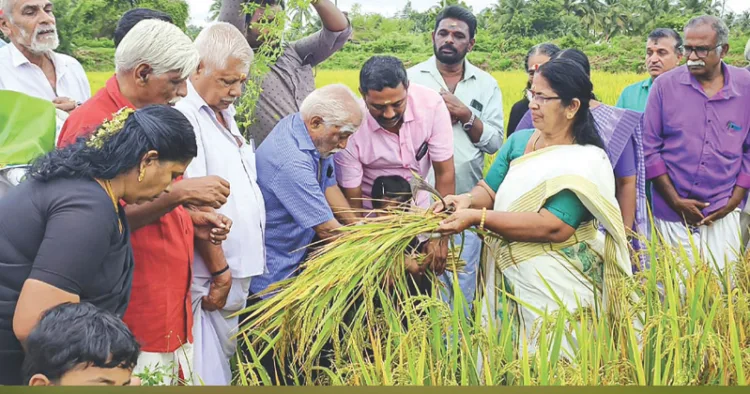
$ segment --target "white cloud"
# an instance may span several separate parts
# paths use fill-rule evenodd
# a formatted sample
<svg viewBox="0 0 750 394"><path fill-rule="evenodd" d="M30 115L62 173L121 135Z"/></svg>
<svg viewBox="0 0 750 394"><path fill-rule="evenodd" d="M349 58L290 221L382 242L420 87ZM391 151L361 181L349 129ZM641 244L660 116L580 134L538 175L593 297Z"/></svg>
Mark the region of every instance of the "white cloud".
<svg viewBox="0 0 750 394"><path fill-rule="evenodd" d="M211 0L186 0L189 6L190 21L187 23L196 25L201 26L205 24L208 17L209 12L211 4Z"/></svg>

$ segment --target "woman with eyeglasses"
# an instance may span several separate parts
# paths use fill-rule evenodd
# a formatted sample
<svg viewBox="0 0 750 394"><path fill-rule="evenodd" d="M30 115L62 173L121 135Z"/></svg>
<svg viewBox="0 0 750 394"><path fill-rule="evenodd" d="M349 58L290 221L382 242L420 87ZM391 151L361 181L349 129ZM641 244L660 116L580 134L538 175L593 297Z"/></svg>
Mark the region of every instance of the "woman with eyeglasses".
<svg viewBox="0 0 750 394"><path fill-rule="evenodd" d="M516 130L519 123L528 109L529 101L526 95L526 91L530 88L534 74L538 67L549 61L551 57L560 51L560 48L551 43L542 43L531 48L524 59L524 65L528 74L528 81L525 89L523 98L517 102L512 106L509 118L506 135L508 137Z"/></svg>
<svg viewBox="0 0 750 394"><path fill-rule="evenodd" d="M640 253L646 249L643 239L648 239L650 232L648 220L645 175L645 164L643 150L643 126L641 122L642 114L635 111L618 108L597 101L594 94L589 104L600 136L603 141L615 174L617 199L622 211L623 220L635 257L633 267L634 272L649 267L646 253ZM590 79L590 64L586 55L578 49L566 49L556 54L554 58L568 59L575 62L582 67ZM534 128L537 122L532 115L532 111L528 111L519 123L518 129ZM636 233L637 237L629 237Z"/></svg>
<svg viewBox="0 0 750 394"><path fill-rule="evenodd" d="M530 106L536 128L517 130L503 145L486 177L468 194L445 197L445 202L457 210L443 222L437 231L446 234L455 234L474 226L489 233L486 238L488 253L484 269L486 286L482 302L486 316L498 319L503 296L501 290L509 286L509 292L520 302L510 311L502 311L503 318L513 317L520 326L518 332L525 334L529 352L534 354L538 342L531 330L541 311L553 313L559 309L558 298L572 314L580 307L606 311L627 296L618 281L632 275L625 231L615 193L615 182L613 170L589 107L593 96L592 85L586 71L577 63L568 59L554 59L539 68L534 77L530 92ZM572 346L564 334L563 347L570 352ZM440 212L444 207L438 203L433 209ZM597 231L600 223L605 231Z"/></svg>

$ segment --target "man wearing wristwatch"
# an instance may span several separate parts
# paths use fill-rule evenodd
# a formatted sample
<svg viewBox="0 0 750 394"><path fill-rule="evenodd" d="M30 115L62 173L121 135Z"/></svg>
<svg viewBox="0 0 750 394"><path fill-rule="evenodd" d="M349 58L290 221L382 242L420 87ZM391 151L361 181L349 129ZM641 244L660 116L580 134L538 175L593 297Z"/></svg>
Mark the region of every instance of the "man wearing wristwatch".
<svg viewBox="0 0 750 394"><path fill-rule="evenodd" d="M455 182L457 194L467 193L482 179L485 154L495 154L502 144L503 127L502 96L497 83L493 77L468 62L466 55L473 48L477 22L476 17L468 10L459 6L448 6L437 16L433 39L434 56L408 70L409 80L440 92L450 113L453 125L454 139ZM456 236L455 241L459 246L463 235L464 248L461 257L467 264L464 272L458 275L460 287L467 301L471 303L475 294L477 268L481 252L481 239L474 233L467 231ZM441 276L449 293L452 288L452 277L450 273ZM430 183L435 182L431 172L427 178ZM453 296L446 293L445 298L452 303Z"/></svg>

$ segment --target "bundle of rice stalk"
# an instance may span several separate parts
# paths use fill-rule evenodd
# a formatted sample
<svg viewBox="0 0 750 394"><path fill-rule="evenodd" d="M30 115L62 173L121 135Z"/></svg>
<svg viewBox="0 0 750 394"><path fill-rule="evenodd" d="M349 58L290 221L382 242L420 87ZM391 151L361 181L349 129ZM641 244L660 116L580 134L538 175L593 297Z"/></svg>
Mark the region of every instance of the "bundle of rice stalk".
<svg viewBox="0 0 750 394"><path fill-rule="evenodd" d="M406 305L409 298L418 295L410 294L408 283L412 278L405 270L405 257L414 238L434 231L446 215L415 209L395 212L389 211L387 215L364 218L359 224L342 227L339 235L314 251L302 265L297 276L272 285L264 293L273 295L239 313L249 313L238 334L255 347L264 342L273 347L282 360L290 348L294 361L308 363L317 359L324 347L348 342L347 337L355 325L360 328L369 326L375 314L374 307L380 305ZM449 245L448 271L458 271L466 264L457 258L460 254L455 245ZM402 322L398 316L390 316L381 320L393 325ZM425 273L431 277L433 285L439 282L429 269ZM439 297L438 292L433 291L433 297ZM416 259L423 264L423 256Z"/></svg>

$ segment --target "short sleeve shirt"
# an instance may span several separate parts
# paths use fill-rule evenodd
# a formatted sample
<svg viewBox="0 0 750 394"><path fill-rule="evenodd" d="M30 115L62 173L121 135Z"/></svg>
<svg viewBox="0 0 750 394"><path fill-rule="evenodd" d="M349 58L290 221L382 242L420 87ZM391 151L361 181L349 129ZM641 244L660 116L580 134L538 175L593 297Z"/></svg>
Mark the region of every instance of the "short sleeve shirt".
<svg viewBox="0 0 750 394"><path fill-rule="evenodd" d="M524 155L526 147L535 130L533 129L527 129L525 130L518 130L512 134L500 150L485 178L485 181L496 193L508 172L512 161ZM583 222L590 219L591 215L580 200L575 193L569 190L563 190L550 198L545 203L543 207L571 227L576 228Z"/></svg>
<svg viewBox="0 0 750 394"><path fill-rule="evenodd" d="M266 141L256 152L258 183L265 201L267 234L265 238L267 273L253 279L250 289L252 293L262 292L270 285L293 276L306 255L306 248L314 238L315 232L314 227L333 219L334 215L325 197L325 192L328 188L336 185L336 178L333 157L324 158L318 153L300 116L297 112L283 119L276 126Z"/></svg>
<svg viewBox="0 0 750 394"><path fill-rule="evenodd" d="M0 370L21 369L17 362L21 347L13 332L12 323L16 305L22 288L26 279L34 279L79 296L82 302L88 302L122 318L128 305L133 275L134 263L126 217L122 208L116 211L110 198L98 183L89 179L64 179L42 182L31 179L10 190L0 201L0 293ZM119 231L118 218L123 222L123 232Z"/></svg>
<svg viewBox="0 0 750 394"><path fill-rule="evenodd" d="M43 71L37 66L31 63L12 43L0 49L0 90L12 90L35 97L51 101L59 97L67 97L82 103L91 97L91 88L87 77L83 68L77 60L64 54L52 53L51 58L55 67L56 75L56 91L52 88Z"/></svg>
<svg viewBox="0 0 750 394"><path fill-rule="evenodd" d="M442 162L452 158L454 150L454 134L449 113L441 96L431 89L411 82L408 90L407 103L403 124L398 134L383 129L367 110L364 101L360 100L360 105L366 116L359 128L350 138L345 149L335 155L337 178L340 186L344 188L362 187L363 206L368 209L372 206L369 201L374 180L379 176L390 175L398 175L408 180L413 177L412 170L424 179L432 166L432 162ZM423 191L416 196L417 205L425 208L429 207L429 195ZM427 147L427 154L418 161L417 154L424 143Z"/></svg>

